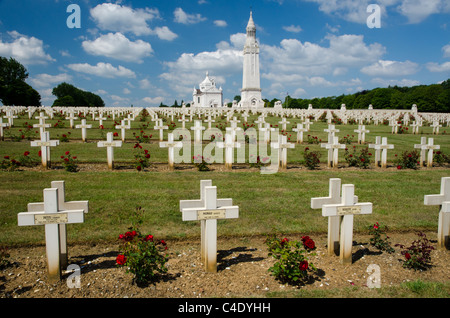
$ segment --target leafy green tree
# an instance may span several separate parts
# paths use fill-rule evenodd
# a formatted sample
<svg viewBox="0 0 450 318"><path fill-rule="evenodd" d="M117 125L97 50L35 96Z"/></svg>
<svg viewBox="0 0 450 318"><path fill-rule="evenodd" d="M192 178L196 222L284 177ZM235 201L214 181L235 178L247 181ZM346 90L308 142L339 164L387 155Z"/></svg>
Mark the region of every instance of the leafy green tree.
<svg viewBox="0 0 450 318"><path fill-rule="evenodd" d="M58 98L54 101L53 106L78 106L99 107L103 107L105 106L104 102L101 97L93 93L81 90L70 84L64 82L52 89L52 94ZM68 102L70 104L64 104Z"/></svg>
<svg viewBox="0 0 450 318"><path fill-rule="evenodd" d="M28 78L28 72L24 66L13 58L0 57L0 100L4 105L17 106L41 106L40 98L41 100L40 94L24 81Z"/></svg>

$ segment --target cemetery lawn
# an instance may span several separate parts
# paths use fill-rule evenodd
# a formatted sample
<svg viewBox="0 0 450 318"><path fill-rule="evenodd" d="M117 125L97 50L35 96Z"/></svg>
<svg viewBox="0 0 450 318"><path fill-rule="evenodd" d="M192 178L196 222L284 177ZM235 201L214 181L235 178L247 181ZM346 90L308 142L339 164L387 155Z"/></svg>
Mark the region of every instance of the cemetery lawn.
<svg viewBox="0 0 450 318"><path fill-rule="evenodd" d="M391 297L450 297L450 257L448 251L435 249L432 253L433 266L424 272L402 268L400 249L395 247L395 254L380 252L369 244L368 227L376 222L387 226L392 245L399 243L409 246L417 237L416 231L424 231L435 247L439 207L423 205L424 195L439 193L441 177L448 176L448 168L422 168L417 170L377 169L330 169L323 167L316 171L294 168L271 175L261 175L258 170L236 168L231 172L223 171L218 167L209 172L199 172L188 167L170 172L150 167L144 173L125 168L112 171L92 165L72 174L55 165L52 169L24 168L20 171L0 172L0 245L8 247L10 265L0 270L0 297L149 297ZM81 289L68 288L64 279L56 285L46 284L44 229L40 226L17 227L17 213L26 211L29 202L43 202L42 190L57 180L65 180L66 201L89 200L89 211L83 224L68 224L69 262L81 265ZM327 219L321 216L321 211L310 209L310 198L327 196L329 178L341 178L343 184L354 183L359 202L373 202L373 214L354 216L353 265L340 265L338 257L328 256L326 250ZM130 227L129 218L138 206L145 210L142 231L167 242L169 249L168 275L147 286L141 287L132 284L132 276L114 265L118 250L117 237ZM211 179L214 186L218 186L218 198L232 198L234 204L240 207L239 219L218 220L218 274L205 273L200 262L200 222L182 222L178 200L199 199L200 181L204 179ZM292 286L278 282L268 271L275 261L268 255L264 240L269 233L278 233L291 239L298 239L303 235L308 235L316 241L318 255L311 260L321 272L316 280L303 286ZM381 288L367 288L367 267L371 264L379 264L381 272Z"/></svg>

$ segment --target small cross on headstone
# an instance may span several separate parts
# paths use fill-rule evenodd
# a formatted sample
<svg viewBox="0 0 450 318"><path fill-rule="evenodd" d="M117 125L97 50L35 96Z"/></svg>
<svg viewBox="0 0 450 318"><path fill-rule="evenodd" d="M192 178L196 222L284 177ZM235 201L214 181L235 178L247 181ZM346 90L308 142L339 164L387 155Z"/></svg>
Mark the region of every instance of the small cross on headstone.
<svg viewBox="0 0 450 318"><path fill-rule="evenodd" d="M240 142L235 142L234 139L231 134L225 134L225 140L224 142L220 141L216 143L217 147L221 148L225 148L225 167L230 170L232 169L232 164L234 160L234 153L233 149L236 148L240 148L241 146Z"/></svg>
<svg viewBox="0 0 450 318"><path fill-rule="evenodd" d="M41 135L41 139L40 140L32 141L30 143L32 147L41 147L41 158L42 166L45 168L49 168L51 164L51 158L50 151L51 147L59 145L59 140L50 140L50 136L48 130Z"/></svg>
<svg viewBox="0 0 450 318"><path fill-rule="evenodd" d="M185 208L182 209L182 221L190 221L205 220L204 227L204 247L205 268L207 272L217 272L217 219L230 219L239 217L239 206L221 206L220 202L217 199L217 186L206 186L205 189L204 204L202 207Z"/></svg>
<svg viewBox="0 0 450 318"><path fill-rule="evenodd" d="M81 122L81 124L75 126L75 128L81 128L82 136L82 141L85 142L86 142L87 129L93 128L91 127L93 126L89 124L86 124L86 119L82 119Z"/></svg>
<svg viewBox="0 0 450 318"><path fill-rule="evenodd" d="M355 203L354 184L344 184L342 187L342 197L340 203L322 205L322 215L327 217L332 216L342 216L340 232L340 251L339 256L342 264L351 264L352 262L353 225L353 219L355 214L372 214L372 203L367 202L365 203Z"/></svg>
<svg viewBox="0 0 450 318"><path fill-rule="evenodd" d="M341 202L341 179L337 178L330 178L329 183L329 197L323 197L311 198L311 209L322 209L322 206L326 204L337 204ZM339 255L339 240L340 224L342 216L338 215L332 215L328 217L328 243L327 243L329 255ZM358 197L355 195L354 200L355 204L358 200Z"/></svg>
<svg viewBox="0 0 450 318"><path fill-rule="evenodd" d="M339 144L338 137L334 136L330 143L322 143L320 147L328 149L328 167L337 167L338 165L338 150L341 149L345 149L345 144Z"/></svg>
<svg viewBox="0 0 450 318"><path fill-rule="evenodd" d="M205 130L205 127L202 126L202 121L200 120L195 120L194 125L194 126L190 129L194 131L194 142L196 143L200 143L202 142L201 133L202 130Z"/></svg>
<svg viewBox="0 0 450 318"><path fill-rule="evenodd" d="M441 187L440 194L434 195L424 195L424 205L440 205L439 217L438 226L438 247L450 249L450 177L441 177Z"/></svg>
<svg viewBox="0 0 450 318"><path fill-rule="evenodd" d="M24 212L18 213L18 226L24 226L45 225L45 233L46 249L48 268L48 278L50 282L58 282L61 278L61 260L60 253L61 249L60 242L59 224L84 223L84 210L58 210L58 188L49 188L44 190L44 202L42 211L28 212Z"/></svg>
<svg viewBox="0 0 450 318"><path fill-rule="evenodd" d="M107 156L108 168L110 169L114 169L114 157L113 148L116 147L121 147L122 145L122 141L114 141L113 138L113 133L108 131L107 136L107 140L105 141L100 141L97 143L97 147L106 147L107 149Z"/></svg>
<svg viewBox="0 0 450 318"><path fill-rule="evenodd" d="M115 129L121 129L121 138L122 142L125 142L125 135L126 129L130 129L131 126L129 124L125 124L125 120L121 120L121 124L119 125L115 125Z"/></svg>
<svg viewBox="0 0 450 318"><path fill-rule="evenodd" d="M82 210L86 213L88 213L89 207L89 201L65 201L65 181L51 181L51 188L58 188L58 211L65 210ZM65 268L68 264L67 247L67 237L66 224L64 223L59 224L60 240L60 254L61 268ZM38 203L28 203L27 208L27 212L38 212L44 210L44 202Z"/></svg>
<svg viewBox="0 0 450 318"><path fill-rule="evenodd" d="M168 148L168 159L169 167L172 171L174 168L174 148L182 148L184 144L180 141L175 142L174 139L173 133L169 133L168 136L168 141L166 142L161 142L159 143L160 147L164 148Z"/></svg>

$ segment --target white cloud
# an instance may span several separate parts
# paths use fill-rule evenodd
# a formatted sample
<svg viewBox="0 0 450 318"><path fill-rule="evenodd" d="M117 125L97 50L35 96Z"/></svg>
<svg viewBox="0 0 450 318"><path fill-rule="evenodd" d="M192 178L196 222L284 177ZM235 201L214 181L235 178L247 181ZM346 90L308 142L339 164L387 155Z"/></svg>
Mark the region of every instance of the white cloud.
<svg viewBox="0 0 450 318"><path fill-rule="evenodd" d="M21 63L26 65L37 64L44 64L55 61L49 54L45 53L44 48L43 41L34 37L30 37L21 34L16 31L8 32L9 36L15 41L9 43L3 42L0 37L0 56L11 57L17 60Z"/></svg>
<svg viewBox="0 0 450 318"><path fill-rule="evenodd" d="M396 9L403 15L407 17L410 23L418 23L423 21L429 16L433 14L439 13L443 10L449 10L445 8L445 2L449 0L403 0L401 4Z"/></svg>
<svg viewBox="0 0 450 318"><path fill-rule="evenodd" d="M399 80L395 79L386 80L386 79L379 78L375 78L370 81L378 85L380 85L380 87L397 86L402 87L410 87L420 85L420 82L416 80L404 79Z"/></svg>
<svg viewBox="0 0 450 318"><path fill-rule="evenodd" d="M442 48L443 53L444 52L443 56L446 57L450 57L450 44L446 45Z"/></svg>
<svg viewBox="0 0 450 318"><path fill-rule="evenodd" d="M207 20L199 14L189 14L185 12L184 12L182 8L176 8L174 12L174 21L178 23L187 24L193 24L201 22Z"/></svg>
<svg viewBox="0 0 450 318"><path fill-rule="evenodd" d="M290 74L294 73L303 74L307 76L314 76L333 73L337 68L341 71L347 68L357 68L367 64L367 62L376 62L385 52L385 48L381 45L377 43L369 44L365 44L363 36L359 35L345 35L337 36L332 35L325 37L329 42L329 47L325 47L311 42L302 42L296 39L285 39L280 42L280 46L275 46L261 45L261 58L268 71L277 74Z"/></svg>
<svg viewBox="0 0 450 318"><path fill-rule="evenodd" d="M375 3L379 5L381 9L381 15L382 19L386 17L387 13L394 10L406 17L410 23L420 23L432 14L450 12L450 5L448 0L380 0L376 1L368 0L303 0L319 4L319 10L330 15L339 17L347 21L365 24L370 13L365 12L369 4Z"/></svg>
<svg viewBox="0 0 450 318"><path fill-rule="evenodd" d="M442 64L440 64L431 62L426 65L427 69L431 72L450 72L450 62L446 62Z"/></svg>
<svg viewBox="0 0 450 318"><path fill-rule="evenodd" d="M141 40L131 41L121 33L117 32L118 33L110 33L103 35L92 41L83 41L82 44L83 49L89 54L99 56L104 56L115 59L130 62L142 63L143 58L152 54L153 50L150 44Z"/></svg>
<svg viewBox="0 0 450 318"><path fill-rule="evenodd" d="M298 33L302 31L301 27L297 25L298 26L291 25L289 26L283 26L283 29L286 31L294 33Z"/></svg>
<svg viewBox="0 0 450 318"><path fill-rule="evenodd" d="M126 32L130 32L136 35L147 35L153 33L146 22L160 17L158 9L150 9L148 8L135 10L130 7L123 6L111 3L104 3L98 5L90 10L90 13L93 19L97 24L100 29L105 30L116 31L125 33Z"/></svg>
<svg viewBox="0 0 450 318"><path fill-rule="evenodd" d="M144 102L151 105L152 106L159 106L164 100L164 98L159 96L157 97L152 98L150 97L145 97L141 100Z"/></svg>
<svg viewBox="0 0 450 318"><path fill-rule="evenodd" d="M67 67L77 72L79 72L94 75L101 77L109 78L122 77L134 78L136 76L134 72L124 67L119 65L117 68L108 63L99 62L94 66L87 63L71 64L67 65Z"/></svg>
<svg viewBox="0 0 450 318"><path fill-rule="evenodd" d="M178 37L178 35L172 32L167 26L162 26L164 27L156 27L152 32L152 33L157 35L159 39L171 41Z"/></svg>
<svg viewBox="0 0 450 318"><path fill-rule="evenodd" d="M361 72L366 74L370 76L389 76L387 77L395 76L393 77L409 75L416 73L419 69L419 64L409 61L402 62L396 61L380 60L368 66L362 67Z"/></svg>
<svg viewBox="0 0 450 318"><path fill-rule="evenodd" d="M62 73L57 75L43 74L39 74L30 78L29 81L30 81L32 86L40 88L45 87L51 86L57 83L68 82L72 81L72 76L69 76L71 75L64 73Z"/></svg>
<svg viewBox="0 0 450 318"><path fill-rule="evenodd" d="M214 23L216 26L221 27L225 27L227 26L227 22L223 20L215 20Z"/></svg>

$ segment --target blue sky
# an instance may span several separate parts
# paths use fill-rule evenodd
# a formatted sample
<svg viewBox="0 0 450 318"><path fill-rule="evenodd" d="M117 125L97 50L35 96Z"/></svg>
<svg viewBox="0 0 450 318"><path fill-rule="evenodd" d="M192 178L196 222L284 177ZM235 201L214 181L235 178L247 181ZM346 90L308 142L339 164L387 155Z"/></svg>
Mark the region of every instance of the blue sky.
<svg viewBox="0 0 450 318"><path fill-rule="evenodd" d="M16 0L0 0L0 56L13 57L25 65L29 73L28 83L40 92L42 105L51 105L55 98L51 93L52 88L64 81L101 96L107 106L157 106L162 102L171 106L175 100L191 102L193 89L203 80L207 71L223 89L225 102L231 101L235 95L239 95L242 82L242 53L245 30L251 9L257 28L257 36L260 46L261 85L263 98L284 100L287 94L296 98L312 98L354 93L358 91L391 85L408 86L437 83L450 78L450 0L177 0L114 1ZM381 10L380 28L368 28L367 19L374 11L367 12L368 4L377 4ZM68 28L67 19L74 11L66 12L69 4L78 4L80 8L80 28Z"/></svg>

